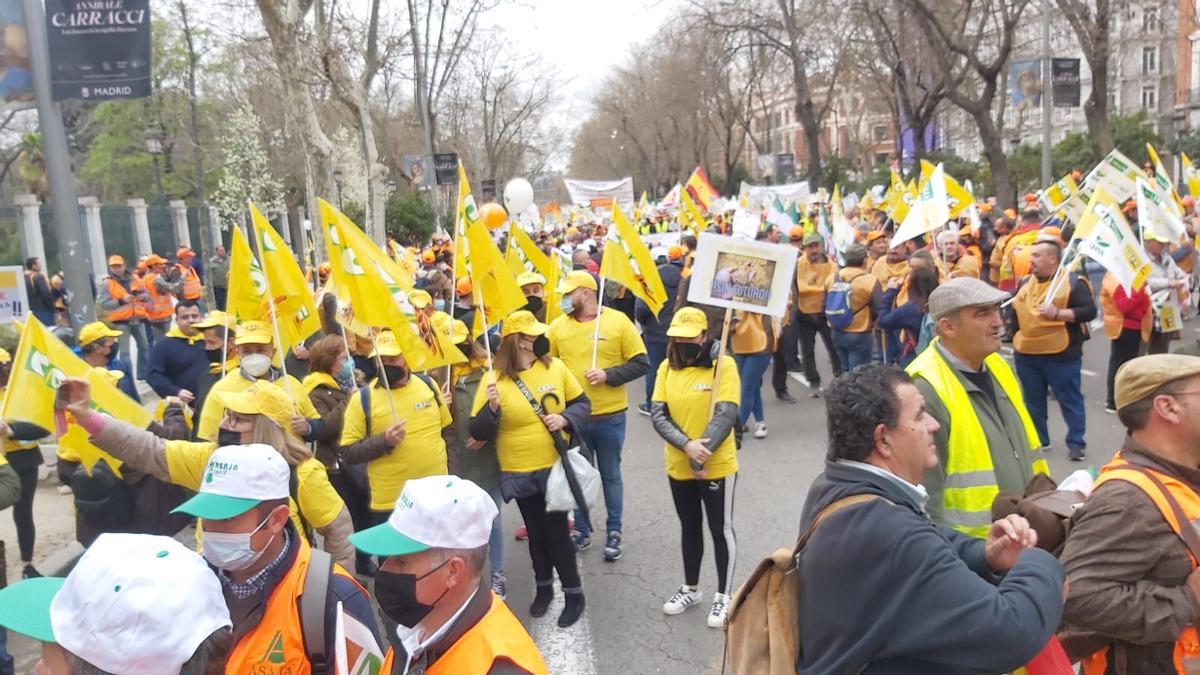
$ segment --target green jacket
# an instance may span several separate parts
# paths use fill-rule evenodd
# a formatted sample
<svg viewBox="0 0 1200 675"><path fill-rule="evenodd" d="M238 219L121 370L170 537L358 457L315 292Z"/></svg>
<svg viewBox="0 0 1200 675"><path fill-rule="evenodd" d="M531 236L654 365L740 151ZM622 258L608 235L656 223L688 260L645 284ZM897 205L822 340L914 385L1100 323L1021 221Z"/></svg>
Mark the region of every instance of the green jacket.
<svg viewBox="0 0 1200 675"><path fill-rule="evenodd" d="M1032 464L1042 453L1028 451L1023 424L1015 406L993 377L994 389L999 409L992 404L985 393L962 375L951 363L951 368L966 391L989 443L989 448L997 485L1001 492L1010 492L1020 497L1034 474ZM916 376L914 383L924 398L927 410L940 424L934 438L940 464L928 472L922 482L929 494L927 512L936 523L946 524L942 517L942 492L948 455L948 443L951 420L946 406L925 379ZM1030 461L1021 461L1021 456L1030 457ZM931 345L929 349L936 349L938 345Z"/></svg>
<svg viewBox="0 0 1200 675"><path fill-rule="evenodd" d="M474 482L486 491L498 489L500 477L500 468L494 441L488 441L485 446L476 450L465 448L466 440L471 437L468 428L474 400L486 369L478 369L459 379L454 388L452 438L448 438L447 448L451 473Z"/></svg>

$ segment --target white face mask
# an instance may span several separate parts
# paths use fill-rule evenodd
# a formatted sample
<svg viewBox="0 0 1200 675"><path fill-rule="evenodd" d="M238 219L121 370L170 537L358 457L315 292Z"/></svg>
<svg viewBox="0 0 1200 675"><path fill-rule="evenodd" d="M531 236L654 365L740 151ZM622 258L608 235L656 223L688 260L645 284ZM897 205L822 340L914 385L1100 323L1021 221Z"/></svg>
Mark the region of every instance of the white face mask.
<svg viewBox="0 0 1200 675"><path fill-rule="evenodd" d="M271 358L262 354L251 354L241 358L241 369L248 375L255 378L261 378L269 372L271 365Z"/></svg>
<svg viewBox="0 0 1200 675"><path fill-rule="evenodd" d="M246 533L222 533L203 531L202 555L209 563L226 572L232 572L242 570L254 564L269 546L274 537L259 551L252 550L250 538L263 527L270 516L268 515L253 531Z"/></svg>

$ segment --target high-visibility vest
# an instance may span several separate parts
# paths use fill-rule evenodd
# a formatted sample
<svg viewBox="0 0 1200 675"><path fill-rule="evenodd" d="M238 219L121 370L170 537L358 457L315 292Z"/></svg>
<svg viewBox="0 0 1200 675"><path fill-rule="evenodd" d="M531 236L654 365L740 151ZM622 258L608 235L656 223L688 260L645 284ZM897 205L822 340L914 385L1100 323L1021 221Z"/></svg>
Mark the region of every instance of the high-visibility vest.
<svg viewBox="0 0 1200 675"><path fill-rule="evenodd" d="M114 310L109 311L107 319L108 323L131 321L135 315L135 307L133 302L122 304ZM114 301L118 302L123 298L131 294L117 281L110 276L105 279L108 294Z"/></svg>
<svg viewBox="0 0 1200 675"><path fill-rule="evenodd" d="M161 322L170 320L173 311L172 294L159 291L157 284L159 275L149 271L143 278L143 286L149 297L145 304L146 318L152 322Z"/></svg>
<svg viewBox="0 0 1200 675"><path fill-rule="evenodd" d="M525 671L534 675L548 675L548 669L532 638L504 602L499 600L490 590L491 605L487 613L432 664L428 664L424 672L428 675L463 675L486 674L497 659L505 659ZM389 648L379 673L388 674L392 672L395 659L394 649Z"/></svg>
<svg viewBox="0 0 1200 675"><path fill-rule="evenodd" d="M1018 291L1012 304L1018 320L1018 330L1013 337L1013 347L1017 353L1029 355L1059 354L1069 347L1069 338L1065 321L1043 318L1036 311L1046 301L1061 309L1066 309L1073 280L1073 275L1061 283L1055 297L1051 299L1045 298L1052 279L1043 282L1032 276Z"/></svg>
<svg viewBox="0 0 1200 675"><path fill-rule="evenodd" d="M1175 499L1188 521L1189 527L1200 518L1200 496L1180 480L1165 473L1149 468L1145 469L1162 483L1162 489L1148 476L1139 469L1126 468L1130 466L1118 452L1112 462L1102 468L1101 473L1094 485L1092 494L1105 483L1116 480L1122 480L1137 486L1157 507L1166 522L1177 535L1181 532L1181 526L1163 488ZM1177 674L1193 672L1200 659L1200 634L1195 626L1187 626L1175 641L1173 658ZM1103 675L1107 668L1107 646L1083 660L1083 675ZM1197 559L1185 545L1193 570L1197 567ZM1186 662L1192 669L1184 666Z"/></svg>
<svg viewBox="0 0 1200 675"><path fill-rule="evenodd" d="M1120 283L1113 274L1107 273L1103 279L1100 297L1100 306L1102 311L1105 334L1110 339L1117 339L1123 330L1124 316L1118 309L1113 298L1113 293ZM1144 341L1148 340L1152 329L1153 315L1149 307L1142 318L1141 331L1141 339Z"/></svg>
<svg viewBox="0 0 1200 675"><path fill-rule="evenodd" d="M296 536L295 543L299 548L293 564L271 593L262 616L256 626L238 640L228 657L225 670L226 675L243 675L247 673L281 675L307 675L312 671L304 643L298 600L302 593L311 555L311 548L303 536ZM332 573L358 583L339 564L334 564Z"/></svg>
<svg viewBox="0 0 1200 675"><path fill-rule="evenodd" d="M175 265L180 269L180 275L183 282L182 295L181 300L199 300L203 295L203 289L197 273L191 266L180 264Z"/></svg>
<svg viewBox="0 0 1200 675"><path fill-rule="evenodd" d="M965 388L936 346L939 338L934 338L930 345L915 358L905 370L910 376L923 378L931 386L947 409L950 419L946 466L942 500L944 518L956 531L984 539L991 524L991 509L993 501L999 492L987 438ZM983 360L986 370L1013 403L1022 422L1029 452L1028 460L1034 473L1050 475L1048 463L1036 453L1040 445L1039 437L1024 403L1019 383L1009 366L999 354L992 353Z"/></svg>

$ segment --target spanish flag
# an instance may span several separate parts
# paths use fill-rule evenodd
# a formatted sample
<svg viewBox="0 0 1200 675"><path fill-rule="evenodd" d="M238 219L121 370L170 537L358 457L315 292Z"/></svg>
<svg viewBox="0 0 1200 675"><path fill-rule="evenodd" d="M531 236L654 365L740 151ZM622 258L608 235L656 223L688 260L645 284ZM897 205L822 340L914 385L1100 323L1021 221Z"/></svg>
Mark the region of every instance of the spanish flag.
<svg viewBox="0 0 1200 675"><path fill-rule="evenodd" d="M685 189L692 197L696 203L708 209L710 205L719 195L717 191L712 185L702 167L697 166L685 184Z"/></svg>

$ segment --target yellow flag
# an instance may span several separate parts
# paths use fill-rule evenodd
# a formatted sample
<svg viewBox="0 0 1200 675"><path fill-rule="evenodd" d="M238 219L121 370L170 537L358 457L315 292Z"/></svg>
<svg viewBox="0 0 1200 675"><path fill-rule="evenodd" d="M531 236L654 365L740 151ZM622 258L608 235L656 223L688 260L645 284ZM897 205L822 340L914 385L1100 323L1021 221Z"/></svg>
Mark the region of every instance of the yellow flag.
<svg viewBox="0 0 1200 675"><path fill-rule="evenodd" d="M479 214L463 165L459 162L459 200L457 230L466 234L456 239L456 246L462 246L458 259L463 269L458 275L469 274L478 298L482 297L482 307L477 307L472 334L479 335L488 327L496 324L513 311L525 306L526 300L510 269L504 260L483 222L479 218Z"/></svg>
<svg viewBox="0 0 1200 675"><path fill-rule="evenodd" d="M226 306L225 311L236 318L238 322L258 320L264 315L268 300L265 274L251 250L243 232L240 228L234 226L231 239L230 264Z"/></svg>
<svg viewBox="0 0 1200 675"><path fill-rule="evenodd" d="M556 248L551 253L551 266L550 273L547 277L545 305L546 305L546 320L548 324L562 314L560 303L562 295L558 290L560 280L565 279L572 269L571 259Z"/></svg>
<svg viewBox="0 0 1200 675"><path fill-rule="evenodd" d="M30 316L22 332L17 351L13 358L10 379L0 415L4 419L30 422L49 430L55 430L54 405L58 386L69 377L87 379L91 385L93 409L144 429L154 417L119 389L106 369L93 367L76 355L34 317ZM89 473L98 460L105 459L119 476L120 462L87 441L88 434L69 420L66 437Z"/></svg>
<svg viewBox="0 0 1200 675"><path fill-rule="evenodd" d="M1148 156L1153 166L1153 173L1150 177L1156 184L1161 195L1170 195L1171 199L1167 201L1167 206L1175 216L1183 217L1184 211L1181 200L1176 190L1175 185L1152 144L1147 143Z"/></svg>
<svg viewBox="0 0 1200 675"><path fill-rule="evenodd" d="M945 174L945 181L947 197L950 208L950 218L958 218L974 201L973 195L960 184L950 174ZM926 160L921 160L921 182L928 180L936 167Z"/></svg>
<svg viewBox="0 0 1200 675"><path fill-rule="evenodd" d="M281 351L286 352L310 336L321 328L311 289L306 284L303 273L283 239L274 229L256 206L250 204L251 219L262 260L262 266L275 310L282 342Z"/></svg>
<svg viewBox="0 0 1200 675"><path fill-rule="evenodd" d="M1194 198L1200 198L1200 174L1186 154L1181 152L1181 158L1184 176L1188 186L1189 194Z"/></svg>
<svg viewBox="0 0 1200 675"><path fill-rule="evenodd" d="M467 243L467 226L479 218L479 212L463 167L460 161L458 169L459 180L454 233L453 238L455 245L455 278L468 276L469 266L469 247Z"/></svg>
<svg viewBox="0 0 1200 675"><path fill-rule="evenodd" d="M681 207L679 213L689 221L694 235L698 236L706 227L705 221L698 208L688 191L680 190L680 203Z"/></svg>
<svg viewBox="0 0 1200 675"><path fill-rule="evenodd" d="M644 301L656 316L667 300L667 293L650 253L618 205L613 205L613 227L606 242L599 274L623 285Z"/></svg>
<svg viewBox="0 0 1200 675"><path fill-rule="evenodd" d="M520 226L511 228L507 256L509 267L516 276L526 272L536 272L548 280L551 272L551 262L547 256L538 249L536 244Z"/></svg>

